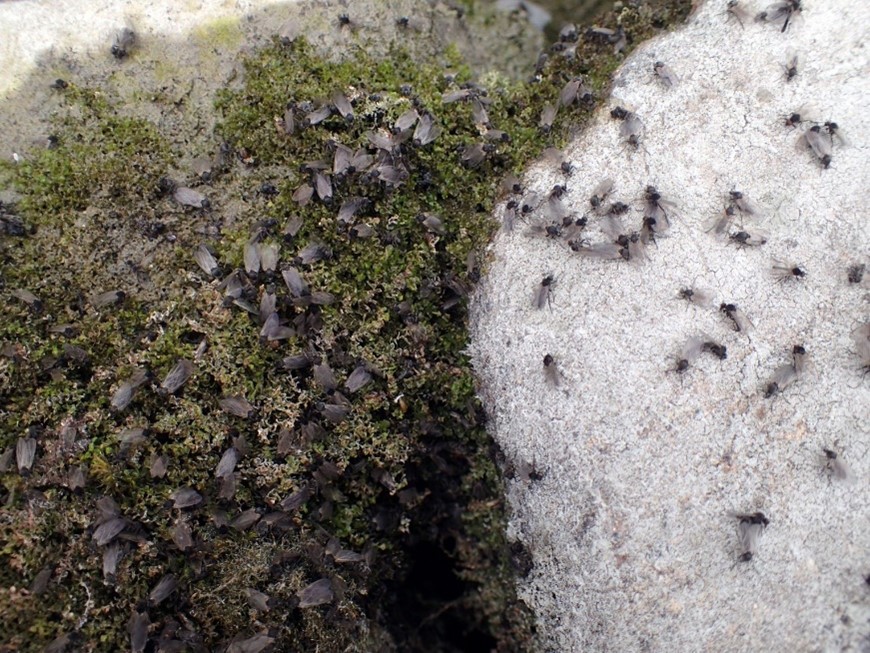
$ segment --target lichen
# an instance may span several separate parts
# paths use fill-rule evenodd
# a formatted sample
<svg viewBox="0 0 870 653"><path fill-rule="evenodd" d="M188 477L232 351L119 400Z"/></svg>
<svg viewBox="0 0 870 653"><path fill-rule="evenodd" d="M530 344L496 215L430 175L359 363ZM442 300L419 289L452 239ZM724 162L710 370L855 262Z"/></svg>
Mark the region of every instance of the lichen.
<svg viewBox="0 0 870 653"><path fill-rule="evenodd" d="M573 60L554 56L534 83L514 82L494 72L480 78L492 127L511 135L478 169L461 164L460 150L482 139L467 103L443 104L441 94L474 77L454 48L423 61L399 47L382 60L358 51L350 61L326 61L302 39L274 43L246 59L242 88L222 92L216 100L222 150L207 181L173 169L192 154L129 106L119 107L99 89L70 85L54 129L57 143L24 163L1 170L21 194L16 213L36 231L24 237L4 236L2 270L6 288L27 288L43 301L40 313L13 297L0 327L4 356L0 363L0 452L30 434L39 441L32 475L2 474L6 507L0 519L0 616L7 625L3 650L36 651L62 633L78 631L86 651L126 649L126 621L163 574L176 573L180 589L148 611L154 625L178 620L198 633L209 650L236 635L273 626L278 650L445 650L463 636L503 651L527 650L533 643L533 619L514 594L501 482L467 356L466 300L485 264L484 248L497 226L491 218L500 180L582 126L592 107L563 109L549 135L537 127L543 104L552 102L569 76L582 72L600 97L618 60L611 49L583 42ZM226 272L243 266L243 248L253 235L279 246L283 266L313 239L330 247L331 257L299 267L311 289L334 294L335 303L301 308L293 304L279 274L246 275L255 305L267 289L275 289L283 318L314 317L318 326L279 343L262 343L258 318L225 301L222 287L196 267L191 253L201 242L211 245ZM299 206L291 196L310 176L300 164L331 159L331 141L369 150L368 131L388 128L413 105L434 115L443 133L426 147L400 146L411 176L395 189L357 174L334 180L335 199ZM288 372L281 359L311 347L334 369L340 385L363 362L374 380L349 398L350 415L334 424L321 417L321 402L330 400L307 371ZM101 550L91 539L99 496L111 496L132 524L114 584L102 579ZM336 115L288 136L275 127L288 103L323 102L335 91L344 92L355 106L352 122ZM251 507L275 514L284 498L309 484L316 494L270 527L263 521L243 532L215 523L211 511L224 510L230 519ZM355 239L334 217L343 199L363 194L373 203L356 218L375 232L370 239ZM229 446L247 450L239 463L237 489L232 500L219 499L214 469ZM110 412L111 393L140 365L154 374L122 414ZM296 593L320 577L332 578L338 597L328 606L298 609ZM195 374L175 395L161 397L155 389L180 358L195 361ZM208 195L211 208L194 210L174 203L166 176ZM182 513L171 507L170 494L179 487L193 487L206 497L205 505ZM217 402L228 395L244 395L257 409L248 420L227 414ZM280 607L261 615L246 605L246 586L271 594ZM198 544L184 553L172 541L172 527L182 517L190 524ZM120 306L94 308L90 296L114 288L127 292ZM38 596L23 589L49 563L54 569L48 588ZM117 440L121 430L147 426L146 440L128 449ZM415 218L424 211L442 216L445 234L429 233ZM67 473L79 464L89 472L85 491L68 490ZM642 35L650 29L639 11L624 9L619 19ZM366 555L366 562L339 563L330 552L334 544ZM169 460L166 477L151 478L150 463L159 454ZM324 427L322 436L307 440L303 426L314 421ZM77 360L63 348L72 344L87 350L87 361ZM298 215L302 228L290 238L282 228ZM72 336L53 332L50 326L73 324ZM291 434L290 450L279 453L279 438ZM210 35L236 38L229 28Z"/></svg>

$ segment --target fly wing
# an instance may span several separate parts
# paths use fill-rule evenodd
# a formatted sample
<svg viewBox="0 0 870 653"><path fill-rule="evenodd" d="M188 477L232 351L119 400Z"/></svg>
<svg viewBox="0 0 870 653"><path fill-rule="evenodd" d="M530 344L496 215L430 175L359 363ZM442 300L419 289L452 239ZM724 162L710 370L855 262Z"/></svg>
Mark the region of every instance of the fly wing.
<svg viewBox="0 0 870 653"><path fill-rule="evenodd" d="M738 532L741 548L744 554L754 555L757 552L759 536L764 528L762 524L746 521L740 521L738 527Z"/></svg>
<svg viewBox="0 0 870 653"><path fill-rule="evenodd" d="M208 275L214 277L220 276L220 267L212 252L202 243L194 252L194 259L201 269Z"/></svg>
<svg viewBox="0 0 870 653"><path fill-rule="evenodd" d="M308 585L297 593L300 608L307 608L331 602L334 598L334 594L331 581L327 578L323 578Z"/></svg>
<svg viewBox="0 0 870 653"><path fill-rule="evenodd" d="M411 128L416 124L420 117L417 111L413 108L408 110L401 115L399 117L394 124L394 129L399 132L401 132Z"/></svg>
<svg viewBox="0 0 870 653"><path fill-rule="evenodd" d="M187 187L177 187L173 195L175 201L184 206L188 206L198 208L205 208L209 202L202 193Z"/></svg>
<svg viewBox="0 0 870 653"><path fill-rule="evenodd" d="M682 358L690 362L695 361L701 353L703 346L703 339L697 336L690 336L684 344L681 350L681 354Z"/></svg>
<svg viewBox="0 0 870 653"><path fill-rule="evenodd" d="M602 243L597 243L584 247L577 247L574 251L584 257L602 260L614 260L622 258L621 249L616 243L604 242Z"/></svg>
<svg viewBox="0 0 870 653"><path fill-rule="evenodd" d="M282 275L287 286L292 296L298 298L309 294L308 286L302 278L298 270L294 267L288 267L282 271Z"/></svg>

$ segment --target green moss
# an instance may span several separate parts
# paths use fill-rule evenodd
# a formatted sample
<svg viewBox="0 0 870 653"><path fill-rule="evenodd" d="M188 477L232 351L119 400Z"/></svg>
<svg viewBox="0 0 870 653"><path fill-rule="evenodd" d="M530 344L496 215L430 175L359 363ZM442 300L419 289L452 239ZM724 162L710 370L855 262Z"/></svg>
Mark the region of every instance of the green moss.
<svg viewBox="0 0 870 653"><path fill-rule="evenodd" d="M225 18L225 19L214 21L198 27L192 34L193 38L204 46L209 48L220 49L234 49L240 47L242 43L243 34L237 20L233 18Z"/></svg>
<svg viewBox="0 0 870 653"><path fill-rule="evenodd" d="M302 40L287 45L276 42L247 59L242 88L222 92L216 100L220 136L233 154L205 185L170 168L192 154L174 148L185 139L136 116L135 106L117 106L98 89L71 86L55 126L58 145L2 172L22 195L16 210L37 231L26 238L3 240L2 272L8 288L27 288L44 302L39 314L15 299L0 326L0 401L0 451L30 431L40 442L33 476L3 475L9 517L0 523L0 616L9 626L4 645L23 651L39 650L56 635L74 630L87 604L91 606L80 632L89 651L126 649L125 621L161 576L172 571L182 580L178 593L148 613L155 623L183 613L210 647L262 622L276 627L279 650L382 650L387 628L399 650L416 650L445 638L450 629L479 632L504 650L527 650L532 643L533 619L516 597L508 552L501 486L467 356L466 300L481 270L468 257L479 257L497 225L490 218L502 176L520 170L549 144L559 145L589 117L588 108L562 109L550 135L537 129L540 112L571 76L582 72L601 94L617 61L610 48L582 43L573 61L554 56L535 84L512 82L495 73L482 77L492 126L511 135L477 170L462 166L459 152L482 139L467 103L443 104L441 95L472 76L454 49L424 61L398 49L378 61L361 52L345 62L327 62ZM190 251L207 240L227 270L243 266L243 247L253 237L279 245L284 266L311 240L329 246L330 258L299 267L311 289L334 294L335 303L306 310L293 304L279 275L248 278L245 299L256 306L267 288L276 292L284 319L316 318L317 326L278 343L262 343L258 318L224 300L223 289L195 266ZM387 132L397 117L414 105L433 114L443 133L427 147L401 146L410 177L394 190L360 174L334 180L334 202L298 206L291 194L311 177L302 162L332 159L332 141L363 149L372 130ZM321 416L322 403L330 401L308 372L287 372L281 359L310 347L331 364L340 385L364 361L374 381L354 395L344 390L351 411L336 424ZM118 502L140 540L127 544L115 586L103 582L101 552L91 539L97 498L106 493ZM354 101L354 121L335 116L288 136L275 128L289 101L299 107L327 100L338 90ZM273 514L290 493L315 484L319 492L272 528L262 523L242 533L216 526L209 513L224 509L230 518L253 506ZM447 601L407 582L420 542L433 546L436 573L453 574L464 584L461 596ZM170 534L181 514L167 500L178 487L196 487L206 504L183 515L198 540L194 551L180 552ZM230 501L219 499L214 470L223 452L242 436L250 451L239 461L237 491ZM332 608L295 609L295 593L320 577L330 577L343 592ZM358 194L373 202L354 219L373 228L373 238L357 240L334 217L342 201ZM111 394L140 365L155 375L119 416L108 411ZM212 210L181 208L161 189L168 174L208 195ZM155 388L180 357L195 361L195 374L175 396L160 397ZM625 9L613 17L639 38L655 29L646 10ZM281 601L281 608L260 616L247 607L244 587L255 587ZM55 578L39 601L20 592L46 563L56 565ZM244 395L258 410L248 419L227 415L217 402L228 395ZM335 538L342 548L371 553L370 564L336 562L325 550ZM94 309L87 297L117 287L128 293L120 307ZM67 473L76 464L88 469L89 485L81 495L67 490ZM148 426L147 441L123 451L117 436L124 429ZM234 43L238 32L229 23L202 33L203 42ZM415 219L421 211L440 214L447 233L431 235ZM166 477L150 478L149 465L158 454L169 459ZM283 227L295 215L303 220L298 235L285 237ZM70 343L86 349L90 358L78 362L64 349ZM58 335L51 326L74 324L74 336ZM323 432L307 439L304 425L320 423ZM276 186L277 195L259 192L264 181ZM61 425L76 435L61 442Z"/></svg>

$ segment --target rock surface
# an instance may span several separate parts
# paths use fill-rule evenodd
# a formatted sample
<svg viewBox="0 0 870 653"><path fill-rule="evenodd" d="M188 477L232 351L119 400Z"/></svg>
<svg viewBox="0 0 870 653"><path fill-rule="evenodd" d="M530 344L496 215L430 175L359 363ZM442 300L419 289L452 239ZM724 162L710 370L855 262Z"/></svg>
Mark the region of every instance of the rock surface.
<svg viewBox="0 0 870 653"><path fill-rule="evenodd" d="M566 205L577 215L588 214L587 242L609 242L588 202L595 186L609 176L616 182L611 198L631 205L619 219L621 234L641 229L646 185L653 185L678 206L669 210L671 229L647 249L648 260L590 260L556 240L527 234L544 212L495 239L492 264L475 306L474 355L495 435L517 475L511 484L512 534L530 550L535 563L520 592L539 615L544 651L752 651L867 650L870 645L870 435L870 388L850 334L870 315L868 284L847 281L847 267L869 261L867 132L863 101L870 91L867 51L870 4L808 1L783 33L780 24L738 23L721 2L708 3L679 31L640 46L616 75L612 104L634 110L646 126L638 148L626 144L607 109L565 149L576 170L569 178L547 161L528 170L525 191L545 197L556 183L567 185ZM760 209L755 217L737 214L730 232L765 230L766 244L749 248L711 232L732 190L740 190ZM836 121L847 143L834 139L829 169L799 139L801 132L826 121ZM769 519L751 561L742 561L736 514L759 511ZM703 335L728 347L726 360L702 353L683 374L673 371L687 338ZM773 397L764 397L778 368L790 364L793 345L803 344L811 362L804 373ZM851 466L853 482L842 482L826 470L823 448L834 450ZM694 286L713 290L715 302L703 308L677 298L679 289ZM748 333L736 332L719 305L737 303L754 325ZM533 308L533 297L544 275L555 276L551 306ZM773 275L774 259L795 261L807 275L778 281ZM547 383L541 360L547 353L555 357L561 377L558 388ZM670 88L653 74L654 62L664 61L680 81ZM787 82L785 68L793 53L798 56L798 74ZM789 128L784 118L800 108L803 123ZM765 7L751 2L752 15Z"/></svg>

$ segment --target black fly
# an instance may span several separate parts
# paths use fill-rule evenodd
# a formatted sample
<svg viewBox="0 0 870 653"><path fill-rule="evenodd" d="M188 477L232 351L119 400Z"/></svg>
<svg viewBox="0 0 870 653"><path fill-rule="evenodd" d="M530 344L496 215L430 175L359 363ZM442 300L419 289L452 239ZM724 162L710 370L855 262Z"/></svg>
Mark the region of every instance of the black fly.
<svg viewBox="0 0 870 653"><path fill-rule="evenodd" d="M699 337L691 336L686 342L681 349L680 353L677 357L673 371L680 374L686 371L697 358L702 351L703 343Z"/></svg>
<svg viewBox="0 0 870 653"><path fill-rule="evenodd" d="M653 67L653 70L655 74L666 87L671 88L677 85L678 81L679 81L677 77L669 67L663 61L656 61Z"/></svg>
<svg viewBox="0 0 870 653"><path fill-rule="evenodd" d="M832 158L832 133L830 129L824 129L818 125L814 125L802 134L798 142L800 144L804 144L811 149L811 150L826 170L830 166Z"/></svg>
<svg viewBox="0 0 870 653"><path fill-rule="evenodd" d="M752 324L743 312L733 303L723 303L720 304L720 311L731 320L736 331L745 333L752 328Z"/></svg>
<svg viewBox="0 0 870 653"><path fill-rule="evenodd" d="M774 278L781 283L791 279L799 280L806 276L806 271L794 263L774 260L772 271Z"/></svg>
<svg viewBox="0 0 870 653"><path fill-rule="evenodd" d="M648 185L645 190L644 196L645 206L644 217L654 219L654 232L661 233L667 230L670 225L668 211L672 211L677 206L673 202L663 198L661 194L654 186Z"/></svg>
<svg viewBox="0 0 870 653"><path fill-rule="evenodd" d="M737 245L745 247L757 247L763 245L767 242L767 234L759 230L754 230L750 232L744 229L733 233L729 235L730 240Z"/></svg>
<svg viewBox="0 0 870 653"><path fill-rule="evenodd" d="M552 291L555 284L555 280L552 274L548 274L542 279L535 292L533 305L538 309L542 309L546 305L551 307L552 301Z"/></svg>
<svg viewBox="0 0 870 653"><path fill-rule="evenodd" d="M744 28L744 21L748 21L750 19L751 15L747 9L740 5L739 0L728 0L726 8L726 12L729 16L733 16L741 26L741 28Z"/></svg>
<svg viewBox="0 0 870 653"><path fill-rule="evenodd" d="M625 140L627 144L635 148L638 148L645 129L643 122L636 114L630 113L623 122L620 128L620 136Z"/></svg>
<svg viewBox="0 0 870 653"><path fill-rule="evenodd" d="M802 345L795 345L792 350L792 362L780 366L775 370L772 378L766 386L764 394L765 398L770 398L780 393L787 387L805 373L807 362L807 353L805 349Z"/></svg>
<svg viewBox="0 0 870 653"><path fill-rule="evenodd" d="M749 216L753 216L757 215L758 211L755 207L745 196L741 191L731 190L729 193L728 198L729 206L733 207L745 215Z"/></svg>
<svg viewBox="0 0 870 653"><path fill-rule="evenodd" d="M782 22L781 34L786 31L793 16L801 11L801 0L781 0L770 5L756 16L756 20L763 22L774 23Z"/></svg>
<svg viewBox="0 0 870 653"><path fill-rule="evenodd" d="M798 55L792 55L784 66L786 82L790 82L798 73Z"/></svg>
<svg viewBox="0 0 870 653"><path fill-rule="evenodd" d="M561 375L559 371L555 360L552 355L548 354L543 358L543 363L545 378L548 384L555 387L559 387L561 380Z"/></svg>
<svg viewBox="0 0 870 653"><path fill-rule="evenodd" d="M861 363L861 368L864 376L870 373L870 322L861 325L852 331L852 337L855 344L856 350Z"/></svg>
<svg viewBox="0 0 870 653"><path fill-rule="evenodd" d="M765 527L769 526L769 521L763 513L759 512L755 512L749 514L733 513L732 516L738 518L738 534L742 551L737 560L745 562L751 560L757 551L759 538Z"/></svg>
<svg viewBox="0 0 870 653"><path fill-rule="evenodd" d="M551 105L546 105L542 111L539 123L539 127L543 133L549 133L551 130L557 114L558 109L558 105L550 104Z"/></svg>
<svg viewBox="0 0 870 653"><path fill-rule="evenodd" d="M828 472L837 479L843 481L849 481L853 478L849 465L843 460L842 456L832 449L827 448L823 448L824 460L824 465Z"/></svg>
<svg viewBox="0 0 870 653"><path fill-rule="evenodd" d="M866 264L860 263L862 264L853 264L847 268L847 278L850 283L856 284L860 283L863 279L866 268Z"/></svg>
<svg viewBox="0 0 870 653"><path fill-rule="evenodd" d="M597 211L603 207L605 201L614 189L614 181L610 178L606 178L595 187L589 201L592 208Z"/></svg>
<svg viewBox="0 0 870 653"><path fill-rule="evenodd" d="M116 59L121 60L125 58L132 52L136 45L137 39L135 32L128 27L123 27L116 35L111 49L111 53Z"/></svg>
<svg viewBox="0 0 870 653"><path fill-rule="evenodd" d="M710 353L715 356L720 360L723 360L727 359L727 347L713 341L703 341L701 348L702 352Z"/></svg>
<svg viewBox="0 0 870 653"><path fill-rule="evenodd" d="M714 297L713 292L709 290L696 287L687 287L680 289L678 297L687 301L697 306L703 307L707 307L712 304Z"/></svg>

